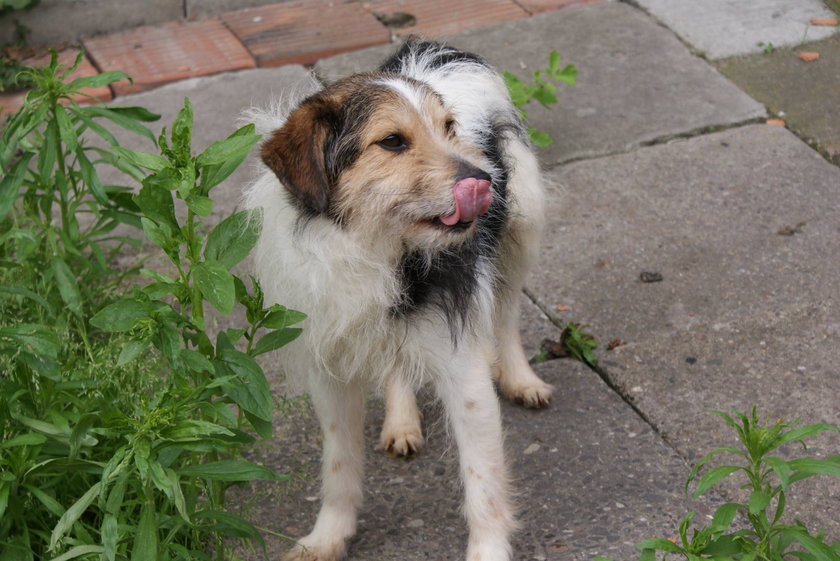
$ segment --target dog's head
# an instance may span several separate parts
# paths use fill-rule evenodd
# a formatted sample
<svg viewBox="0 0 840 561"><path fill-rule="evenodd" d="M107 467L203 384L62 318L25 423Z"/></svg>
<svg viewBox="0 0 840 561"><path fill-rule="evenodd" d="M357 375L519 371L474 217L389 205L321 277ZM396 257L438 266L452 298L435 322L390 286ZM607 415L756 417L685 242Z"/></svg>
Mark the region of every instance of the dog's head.
<svg viewBox="0 0 840 561"><path fill-rule="evenodd" d="M411 247L430 247L458 243L474 233L476 218L488 210L492 196L490 164L480 149L457 134L458 125L440 96L427 85L403 76L376 73L351 76L306 99L262 146L262 158L305 212L328 217L343 227L396 236Z"/></svg>

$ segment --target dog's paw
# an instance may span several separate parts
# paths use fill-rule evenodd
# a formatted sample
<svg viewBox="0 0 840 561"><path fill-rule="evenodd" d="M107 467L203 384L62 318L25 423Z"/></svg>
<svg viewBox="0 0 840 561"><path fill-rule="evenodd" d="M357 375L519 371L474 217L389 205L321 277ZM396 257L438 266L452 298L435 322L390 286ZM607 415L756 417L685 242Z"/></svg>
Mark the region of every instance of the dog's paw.
<svg viewBox="0 0 840 561"><path fill-rule="evenodd" d="M526 384L516 384L508 386L504 384L500 384L500 388L503 395L506 399L529 408L540 409L549 405L552 398L553 387L534 376L533 380Z"/></svg>
<svg viewBox="0 0 840 561"><path fill-rule="evenodd" d="M417 453L422 448L424 441L421 427L404 424L396 427L383 427L380 439L380 443L383 450L392 455L398 457L410 457Z"/></svg>
<svg viewBox="0 0 840 561"><path fill-rule="evenodd" d="M283 561L339 561L345 557L345 547L344 542L330 546L307 546L299 543L283 557Z"/></svg>

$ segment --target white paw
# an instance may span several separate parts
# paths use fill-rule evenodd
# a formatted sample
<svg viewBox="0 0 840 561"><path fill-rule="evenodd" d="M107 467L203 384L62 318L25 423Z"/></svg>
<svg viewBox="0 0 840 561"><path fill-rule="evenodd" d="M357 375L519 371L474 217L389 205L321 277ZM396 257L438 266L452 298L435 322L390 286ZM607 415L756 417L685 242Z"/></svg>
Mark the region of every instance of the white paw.
<svg viewBox="0 0 840 561"><path fill-rule="evenodd" d="M346 550L345 542L341 542L328 545L308 546L299 543L283 557L283 561L339 561L344 558Z"/></svg>
<svg viewBox="0 0 840 561"><path fill-rule="evenodd" d="M394 426L384 425L381 433L380 442L382 449L388 453L397 457L409 457L414 455L422 448L424 441L421 426L404 423Z"/></svg>
<svg viewBox="0 0 840 561"><path fill-rule="evenodd" d="M553 386L544 382L534 375L526 382L505 384L504 376L500 381L500 386L501 392L505 398L511 401L528 407L537 409L545 407L550 403L552 398Z"/></svg>

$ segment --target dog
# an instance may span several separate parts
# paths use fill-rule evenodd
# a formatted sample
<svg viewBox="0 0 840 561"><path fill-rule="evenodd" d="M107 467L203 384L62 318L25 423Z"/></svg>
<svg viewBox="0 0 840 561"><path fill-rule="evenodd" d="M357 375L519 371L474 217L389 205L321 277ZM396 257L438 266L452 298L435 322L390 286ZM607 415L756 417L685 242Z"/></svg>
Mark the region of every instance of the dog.
<svg viewBox="0 0 840 561"><path fill-rule="evenodd" d="M519 333L520 295L529 266L534 264L543 223L543 196L539 166L501 76L479 56L427 41L411 39L376 71L345 77L302 101L261 145L261 158L267 168L246 195L247 206L262 212L262 232L255 248L255 270L267 299L308 313L301 338L281 350L280 361L287 377L306 379L323 435L321 507L313 529L285 556L288 561L336 561L346 556L348 540L355 534L362 493L364 400L369 385L384 389L386 410L381 446L395 455L411 455L424 444L415 389L430 382L443 405L457 446L465 495L464 512L469 528L467 561L501 561L511 559L510 534L515 527L495 379L503 396L534 408L548 404L553 388L534 374L523 352Z"/></svg>

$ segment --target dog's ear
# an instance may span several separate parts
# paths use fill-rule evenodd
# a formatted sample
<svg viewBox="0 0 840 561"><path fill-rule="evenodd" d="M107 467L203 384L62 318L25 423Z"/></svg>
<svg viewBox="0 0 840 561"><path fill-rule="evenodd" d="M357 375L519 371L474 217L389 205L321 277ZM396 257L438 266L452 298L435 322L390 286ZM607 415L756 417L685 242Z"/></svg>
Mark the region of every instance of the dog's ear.
<svg viewBox="0 0 840 561"><path fill-rule="evenodd" d="M304 101L298 108L293 111L283 126L275 132L261 147L261 159L277 176L289 192L293 195L309 209L317 213L323 213L328 210L332 186L326 168L326 149L334 134L336 115L335 105L326 97L317 95Z"/></svg>

